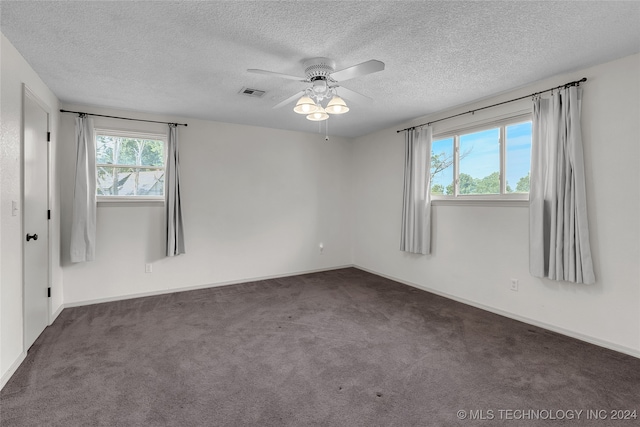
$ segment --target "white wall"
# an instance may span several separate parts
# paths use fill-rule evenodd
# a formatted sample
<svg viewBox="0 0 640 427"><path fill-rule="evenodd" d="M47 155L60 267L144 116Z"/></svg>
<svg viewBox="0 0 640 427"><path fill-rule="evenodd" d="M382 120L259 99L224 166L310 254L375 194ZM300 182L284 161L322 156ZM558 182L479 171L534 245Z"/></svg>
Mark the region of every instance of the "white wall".
<svg viewBox="0 0 640 427"><path fill-rule="evenodd" d="M164 211L162 205L113 205L99 203L97 213L97 248L95 262L70 264L68 254L74 160L74 114L64 114L61 119L61 139L64 159L62 168L64 293L65 306L208 285L213 285L336 267L351 264L350 245L350 182L351 146L348 139L334 137L326 143L322 134L311 134L197 120L136 114L131 112L67 105L65 109L111 115L188 123L188 127L179 127L182 198L187 254L172 258L164 258ZM95 126L153 132L166 132L166 126L94 117ZM145 274L145 263L153 263L153 273ZM317 250L320 242L324 243L324 253Z"/></svg>
<svg viewBox="0 0 640 427"><path fill-rule="evenodd" d="M0 364L1 386L8 379L24 356L23 342L22 243L22 171L21 164L23 96L23 84L27 85L47 107L50 113L51 149L50 183L51 191L49 204L52 210L52 219L50 226L52 296L51 301L51 314L58 313L62 304L62 271L60 267L59 234L59 202L56 164L57 132L59 113L58 101L54 94L50 91L20 54L2 34L0 34L1 44L0 49L1 79L0 98L1 132L0 182L1 189L0 213ZM12 201L18 202L19 210L17 216L12 216Z"/></svg>
<svg viewBox="0 0 640 427"><path fill-rule="evenodd" d="M399 251L403 178L404 134L396 132L401 126L358 138L355 142L353 155L354 209L354 263L362 268L481 307L635 355L640 357L640 174L640 55L635 55L595 67L546 80L510 93L408 123L414 125L549 88L585 76L582 124L584 140L589 222L597 283L590 286L532 278L528 271L528 210L527 206L463 205L440 204L432 207L434 252L429 256L414 256ZM434 132L497 114L529 107L530 101L526 101L436 124ZM509 290L510 278L520 279L520 292Z"/></svg>

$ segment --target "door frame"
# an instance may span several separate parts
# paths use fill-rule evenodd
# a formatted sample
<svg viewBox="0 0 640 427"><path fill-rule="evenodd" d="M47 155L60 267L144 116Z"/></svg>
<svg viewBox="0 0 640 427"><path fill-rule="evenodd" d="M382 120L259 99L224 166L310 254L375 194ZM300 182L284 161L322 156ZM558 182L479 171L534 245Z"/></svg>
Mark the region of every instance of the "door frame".
<svg viewBox="0 0 640 427"><path fill-rule="evenodd" d="M22 209L21 222L21 248L22 264L21 268L22 278L22 327L23 349L24 355L30 349L26 348L26 298L25 267L26 261L24 255L26 242L24 237L26 232L25 227L25 176L26 164L24 156L25 150L25 106L27 97L38 104L47 115L47 132L51 132L51 125L52 109L33 91L23 82L21 133L21 147L20 145L21 169L20 183L21 189L21 205ZM46 230L47 228L47 287L51 287L52 269L52 249L50 220L47 220ZM51 210L51 151L50 142L47 145L46 164L47 162L46 181L47 209ZM47 300L47 325L51 325L52 309L50 296Z"/></svg>

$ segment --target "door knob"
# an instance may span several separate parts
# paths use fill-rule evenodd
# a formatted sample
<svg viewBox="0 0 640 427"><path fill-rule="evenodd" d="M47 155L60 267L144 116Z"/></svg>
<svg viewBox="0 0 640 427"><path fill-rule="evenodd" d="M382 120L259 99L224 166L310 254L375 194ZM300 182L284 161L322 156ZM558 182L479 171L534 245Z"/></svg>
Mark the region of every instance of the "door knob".
<svg viewBox="0 0 640 427"><path fill-rule="evenodd" d="M37 234L29 235L28 232L26 236L26 240L28 243L31 239L36 240L38 239L38 235Z"/></svg>

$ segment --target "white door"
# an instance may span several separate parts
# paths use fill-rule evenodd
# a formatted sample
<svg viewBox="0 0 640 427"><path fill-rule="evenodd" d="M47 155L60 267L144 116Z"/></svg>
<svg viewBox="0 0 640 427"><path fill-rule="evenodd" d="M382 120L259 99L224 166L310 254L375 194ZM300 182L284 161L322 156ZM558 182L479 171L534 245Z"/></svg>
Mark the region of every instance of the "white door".
<svg viewBox="0 0 640 427"><path fill-rule="evenodd" d="M24 306L24 330L25 350L28 350L47 325L49 305L48 298L49 265L48 198L48 114L40 105L36 98L25 87L24 106L24 117L23 173L24 181L23 225Z"/></svg>

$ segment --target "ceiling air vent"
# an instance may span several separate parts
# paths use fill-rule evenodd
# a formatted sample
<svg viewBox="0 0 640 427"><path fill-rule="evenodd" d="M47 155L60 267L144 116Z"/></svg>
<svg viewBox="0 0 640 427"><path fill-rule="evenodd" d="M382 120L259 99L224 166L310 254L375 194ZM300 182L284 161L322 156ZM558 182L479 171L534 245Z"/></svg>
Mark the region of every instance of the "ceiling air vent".
<svg viewBox="0 0 640 427"><path fill-rule="evenodd" d="M255 89L244 87L239 91L240 94L252 97L262 97L266 92L266 91Z"/></svg>

